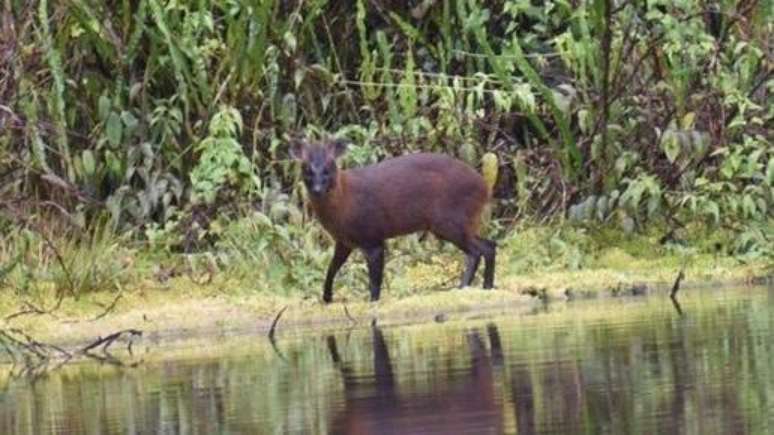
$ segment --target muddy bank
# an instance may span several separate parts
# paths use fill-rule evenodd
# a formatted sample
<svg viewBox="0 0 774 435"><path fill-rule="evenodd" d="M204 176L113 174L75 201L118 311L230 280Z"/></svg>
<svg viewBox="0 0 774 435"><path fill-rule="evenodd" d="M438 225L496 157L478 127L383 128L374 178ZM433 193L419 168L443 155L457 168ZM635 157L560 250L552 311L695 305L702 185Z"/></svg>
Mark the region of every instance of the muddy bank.
<svg viewBox="0 0 774 435"><path fill-rule="evenodd" d="M567 272L562 279L554 274L544 277L542 287L536 277L505 277L503 286L494 290L484 290L476 288L440 290L402 297L390 296L389 291L379 303L371 303L347 294L326 306L315 298L283 297L261 294L241 294L220 291L217 284L205 289L192 287L181 281L164 290L126 292L116 302L114 296L97 294L75 301L65 301L59 309L51 314L28 314L4 321L5 328L19 328L39 340L66 348L73 349L116 331L131 329L142 331L142 341L154 346L166 347L195 338L208 339L246 335L267 336L274 323L276 336L314 331L359 328L376 322L383 326L453 321L503 315L516 316L532 312L548 304L569 303L576 300L650 296L667 298L674 285L674 280L636 280L594 283L574 272ZM689 276L680 282L680 291L684 294L718 287L765 285L774 282L769 275L755 275L738 270L711 280L695 280ZM3 318L14 314L22 302L6 300L2 307ZM112 311L105 313L104 306L115 301ZM611 274L598 273L598 280L609 279Z"/></svg>

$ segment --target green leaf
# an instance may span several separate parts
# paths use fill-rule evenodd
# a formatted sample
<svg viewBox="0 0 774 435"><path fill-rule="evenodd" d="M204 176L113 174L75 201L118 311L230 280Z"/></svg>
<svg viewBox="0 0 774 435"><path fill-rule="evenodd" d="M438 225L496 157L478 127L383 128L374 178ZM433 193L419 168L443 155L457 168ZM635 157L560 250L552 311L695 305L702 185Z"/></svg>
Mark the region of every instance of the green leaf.
<svg viewBox="0 0 774 435"><path fill-rule="evenodd" d="M518 97L521 107L531 113L535 112L536 105L535 96L532 91L531 87L527 82L522 84L515 84L513 87L514 94Z"/></svg>
<svg viewBox="0 0 774 435"><path fill-rule="evenodd" d="M758 210L760 210L761 214L766 215L768 212L768 207L766 201L762 198L757 198L756 202Z"/></svg>
<svg viewBox="0 0 774 435"><path fill-rule="evenodd" d="M694 128L695 113L693 112L689 112L682 118L681 123L682 129L686 130L690 130Z"/></svg>
<svg viewBox="0 0 774 435"><path fill-rule="evenodd" d="M470 141L465 141L460 145L459 152L461 158L470 164L474 164L477 159L476 152L476 148Z"/></svg>
<svg viewBox="0 0 774 435"><path fill-rule="evenodd" d="M136 83L135 83L130 87L129 94L129 99L132 100L136 99L140 93L143 89L143 84L140 82Z"/></svg>
<svg viewBox="0 0 774 435"><path fill-rule="evenodd" d="M578 123L580 130L584 133L588 133L592 126L591 113L586 109L580 109L577 114L578 119Z"/></svg>
<svg viewBox="0 0 774 435"><path fill-rule="evenodd" d="M756 214L757 208L754 199L749 195L744 195L743 200L743 208L745 217L751 217Z"/></svg>
<svg viewBox="0 0 774 435"><path fill-rule="evenodd" d="M633 208L637 208L641 200L644 188L642 181L638 180L629 187L626 192L624 196L628 198L628 204Z"/></svg>
<svg viewBox="0 0 774 435"><path fill-rule="evenodd" d="M719 223L720 217L720 211L719 207L717 203L713 201L707 201L705 204L705 213L711 215L713 218L715 223Z"/></svg>
<svg viewBox="0 0 774 435"><path fill-rule="evenodd" d="M122 132L122 122L119 116L116 112L111 112L107 120L106 127L106 132L108 140L112 146L116 147L120 144L121 140Z"/></svg>
<svg viewBox="0 0 774 435"><path fill-rule="evenodd" d="M296 37L292 31L286 31L283 36L283 41L286 49L289 53L293 53L296 51L297 43Z"/></svg>
<svg viewBox="0 0 774 435"><path fill-rule="evenodd" d="M105 121L108 117L111 106L111 102L110 98L106 95L102 95L99 99L98 104L98 114L100 121Z"/></svg>
<svg viewBox="0 0 774 435"><path fill-rule="evenodd" d="M401 86L398 90L398 95L402 113L405 118L409 119L415 116L417 112L417 101L414 58L412 50L408 50L403 77L400 82Z"/></svg>
<svg viewBox="0 0 774 435"><path fill-rule="evenodd" d="M512 103L510 96L501 91L493 91L492 94L497 110L501 112L506 112L510 110Z"/></svg>
<svg viewBox="0 0 774 435"><path fill-rule="evenodd" d="M680 144L679 140L677 136L674 132L667 131L662 138L662 147L670 163L674 163L679 155L680 151Z"/></svg>
<svg viewBox="0 0 774 435"><path fill-rule="evenodd" d="M647 212L648 216L654 216L657 210L658 211L659 210L661 202L660 200L660 196L657 196L653 195L655 196L651 196L648 198L647 207Z"/></svg>
<svg viewBox="0 0 774 435"><path fill-rule="evenodd" d="M94 156L91 150L84 150L81 157L84 170L87 175L93 175L96 170L96 164Z"/></svg>
<svg viewBox="0 0 774 435"><path fill-rule="evenodd" d="M123 123L126 128L127 134L132 131L136 128L138 124L138 120L131 112L127 111L122 111L121 116Z"/></svg>
<svg viewBox="0 0 774 435"><path fill-rule="evenodd" d="M598 220L603 221L608 212L609 208L609 204L607 196L600 196L596 204L596 216Z"/></svg>

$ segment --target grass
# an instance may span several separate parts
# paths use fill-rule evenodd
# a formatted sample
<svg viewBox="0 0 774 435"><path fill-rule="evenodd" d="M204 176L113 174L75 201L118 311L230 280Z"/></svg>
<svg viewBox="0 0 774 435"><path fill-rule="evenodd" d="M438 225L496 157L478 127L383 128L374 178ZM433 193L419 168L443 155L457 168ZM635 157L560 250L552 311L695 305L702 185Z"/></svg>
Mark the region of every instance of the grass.
<svg viewBox="0 0 774 435"><path fill-rule="evenodd" d="M190 266L190 260L130 248L103 235L80 244L66 240L54 245L26 234L22 239L28 247L23 260L0 281L6 297L0 298L0 316L4 318L29 308L50 312L21 315L3 322L6 327L18 327L44 341L74 345L117 330L131 328L143 330L148 338L167 342L198 336L239 334L246 332L266 333L278 311L287 306L278 325L283 332L325 327L336 328L366 325L376 317L380 324L420 323L502 313L522 312L544 302L583 298L613 296L656 291L670 287L680 270L685 270L684 288L722 283L748 284L770 276L770 265L761 260L743 263L731 256L717 254L701 244L715 245L715 241L695 236L698 242L667 246L658 243L658 233L628 236L616 231L524 226L500 241L497 266L497 290L455 289L462 265L460 255L452 248L429 240L420 244L416 240L398 241L388 262L387 278L380 303L367 303L365 269L356 255L344 269L334 294L335 303L328 306L319 303L322 271L316 270L309 282L294 286L291 282L257 282L266 277L266 263L238 264L239 273L229 273L229 266L214 271ZM78 278L79 288L55 305L67 280L62 278L62 263L67 264L68 273ZM10 248L0 254L3 265L15 258ZM408 246L415 254L400 254Z"/></svg>

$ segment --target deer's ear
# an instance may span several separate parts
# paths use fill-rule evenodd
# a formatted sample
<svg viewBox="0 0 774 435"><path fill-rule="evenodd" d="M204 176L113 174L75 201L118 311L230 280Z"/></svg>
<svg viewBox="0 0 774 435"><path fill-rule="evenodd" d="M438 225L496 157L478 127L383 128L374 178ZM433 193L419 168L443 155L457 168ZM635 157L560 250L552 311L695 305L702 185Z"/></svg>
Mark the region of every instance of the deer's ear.
<svg viewBox="0 0 774 435"><path fill-rule="evenodd" d="M349 141L345 139L335 139L327 144L329 150L336 159L345 153L349 145Z"/></svg>
<svg viewBox="0 0 774 435"><path fill-rule="evenodd" d="M297 160L304 160L306 156L306 152L307 146L303 141L299 140L294 140L290 142L290 149L289 147L291 157Z"/></svg>

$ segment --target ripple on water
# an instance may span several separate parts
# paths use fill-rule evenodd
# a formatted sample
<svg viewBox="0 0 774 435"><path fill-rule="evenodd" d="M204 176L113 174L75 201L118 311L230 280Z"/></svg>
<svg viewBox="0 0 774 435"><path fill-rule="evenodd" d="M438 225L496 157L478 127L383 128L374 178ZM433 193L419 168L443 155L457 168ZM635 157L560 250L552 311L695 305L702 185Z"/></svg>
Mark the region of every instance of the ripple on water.
<svg viewBox="0 0 774 435"><path fill-rule="evenodd" d="M172 357L127 370L82 363L66 367L40 379L11 381L0 393L0 434L216 433L402 433L610 433L765 433L774 428L774 296L763 289L685 291L681 317L665 297L586 301L557 305L531 315L378 329L367 328L321 336L313 334L279 338L279 355L260 338L243 340L237 347L227 342L212 342L201 357Z"/></svg>

